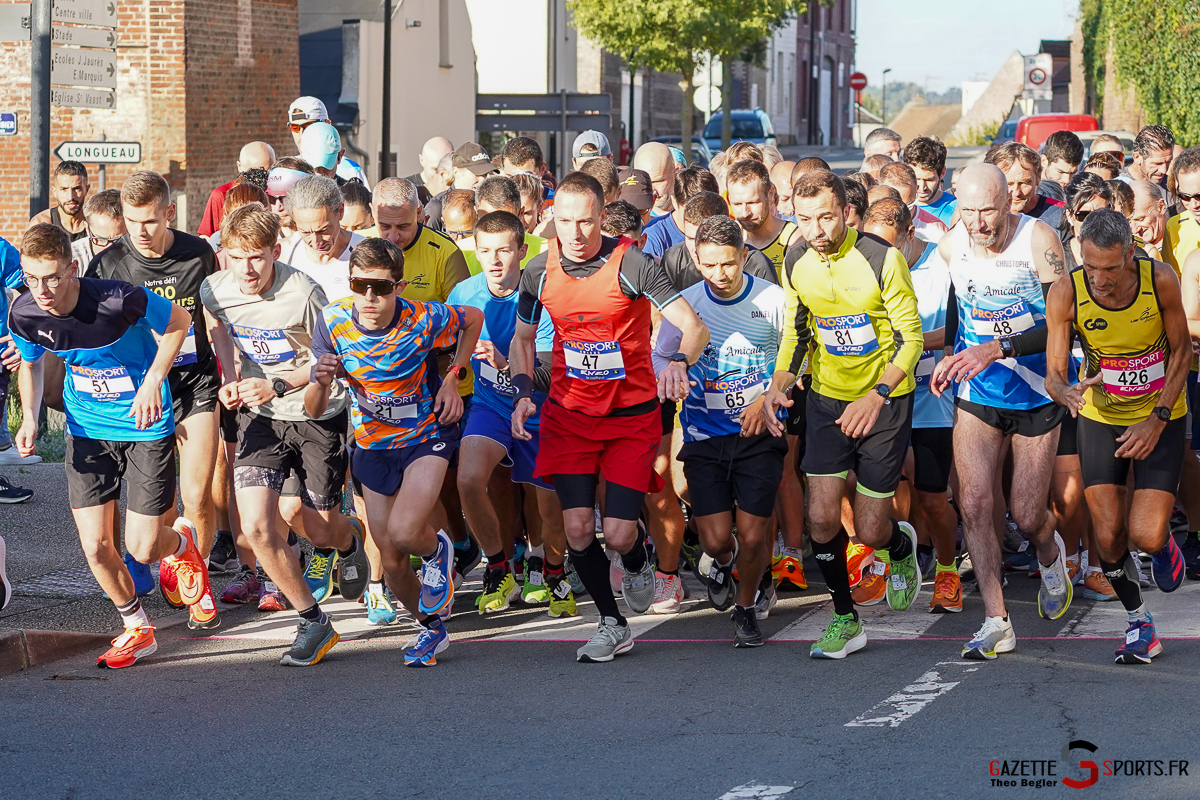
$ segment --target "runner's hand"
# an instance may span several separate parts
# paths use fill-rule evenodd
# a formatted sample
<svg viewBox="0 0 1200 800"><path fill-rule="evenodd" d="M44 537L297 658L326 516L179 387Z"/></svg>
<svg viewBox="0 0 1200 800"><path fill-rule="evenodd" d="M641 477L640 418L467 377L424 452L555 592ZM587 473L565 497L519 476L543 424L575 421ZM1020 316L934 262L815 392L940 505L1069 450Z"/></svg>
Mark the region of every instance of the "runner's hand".
<svg viewBox="0 0 1200 800"><path fill-rule="evenodd" d="M1158 442L1161 432L1167 425L1152 414L1148 419L1129 427L1125 431L1116 441L1122 444L1115 453L1115 457L1123 457L1135 460L1144 460L1153 452Z"/></svg>
<svg viewBox="0 0 1200 800"><path fill-rule="evenodd" d="M249 378L240 381L236 384L238 396L243 404L252 408L257 408L277 398L275 392L270 382L262 378Z"/></svg>
<svg viewBox="0 0 1200 800"><path fill-rule="evenodd" d="M340 367L340 362L336 355L331 353L327 353L314 363L311 370L311 380L317 383L323 388L328 388L335 378Z"/></svg>
<svg viewBox="0 0 1200 800"><path fill-rule="evenodd" d="M445 380L439 390L435 399L434 412L440 424L447 425L455 423L462 417L464 404L458 390L458 380Z"/></svg>
<svg viewBox="0 0 1200 800"><path fill-rule="evenodd" d="M137 429L143 430L158 422L162 417L163 411L161 383L148 377L137 391L131 409L130 416L134 418Z"/></svg>
<svg viewBox="0 0 1200 800"><path fill-rule="evenodd" d="M474 353L500 372L509 367L509 363L502 353L499 352L491 341L483 340L478 340Z"/></svg>
<svg viewBox="0 0 1200 800"><path fill-rule="evenodd" d="M514 438L524 441L532 440L532 434L525 429L525 422L537 411L536 406L532 399L526 397L518 399L515 405L511 421L511 428Z"/></svg>
<svg viewBox="0 0 1200 800"><path fill-rule="evenodd" d="M835 423L839 425L844 434L855 439L861 438L870 433L874 426L880 410L884 404L884 399L876 392L872 390L867 395L852 402L847 406Z"/></svg>
<svg viewBox="0 0 1200 800"><path fill-rule="evenodd" d="M691 386L695 385L694 381L689 381L688 377L687 366L681 362L673 361L658 375L658 397L661 402L683 400L688 394Z"/></svg>
<svg viewBox="0 0 1200 800"><path fill-rule="evenodd" d="M767 428L766 422L763 416L762 409L766 395L760 397L744 409L740 415L741 433L742 437L749 437L756 436L764 432Z"/></svg>
<svg viewBox="0 0 1200 800"><path fill-rule="evenodd" d="M232 411L242 406L242 401L238 394L238 387L237 382L232 382L224 385L219 389L218 396L221 403L225 408Z"/></svg>
<svg viewBox="0 0 1200 800"><path fill-rule="evenodd" d="M779 437L783 436L785 432L785 426L783 421L777 418L777 412L782 408L790 408L794 401L785 393L769 387L762 399L761 413L766 430L770 432L772 436Z"/></svg>
<svg viewBox="0 0 1200 800"><path fill-rule="evenodd" d="M931 385L938 388L938 396L950 382L959 382L971 380L999 359L994 352L998 346L993 341L970 347L942 360L935 371Z"/></svg>
<svg viewBox="0 0 1200 800"><path fill-rule="evenodd" d="M21 357L19 352L13 343L10 336L0 337L0 363L11 372L16 372L19 368L21 361Z"/></svg>
<svg viewBox="0 0 1200 800"><path fill-rule="evenodd" d="M27 418L23 422L17 434L15 445L19 454L23 457L27 457L33 455L36 450L37 426L32 419Z"/></svg>
<svg viewBox="0 0 1200 800"><path fill-rule="evenodd" d="M1068 409L1072 417L1076 417L1085 405L1085 388L1098 385L1102 380L1103 375L1100 371L1095 375L1076 384L1064 388L1060 390L1062 397L1061 404Z"/></svg>

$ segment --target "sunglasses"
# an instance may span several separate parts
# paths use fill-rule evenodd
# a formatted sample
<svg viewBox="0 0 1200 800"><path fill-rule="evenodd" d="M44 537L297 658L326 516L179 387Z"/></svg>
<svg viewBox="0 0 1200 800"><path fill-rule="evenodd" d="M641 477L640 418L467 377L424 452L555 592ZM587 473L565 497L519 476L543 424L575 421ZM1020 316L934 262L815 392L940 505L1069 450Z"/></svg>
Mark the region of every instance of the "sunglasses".
<svg viewBox="0 0 1200 800"><path fill-rule="evenodd" d="M288 126L289 131L293 133L300 133L309 126L317 122L330 122L327 120L307 120L302 123L289 123Z"/></svg>
<svg viewBox="0 0 1200 800"><path fill-rule="evenodd" d="M360 295L366 295L369 289L377 297L382 297L392 294L397 286L404 281L394 281L383 279L372 279L357 277L350 277L350 289L352 293Z"/></svg>
<svg viewBox="0 0 1200 800"><path fill-rule="evenodd" d="M1200 199L1200 193L1192 194L1188 194L1176 191L1176 195L1179 200L1183 202L1192 202Z"/></svg>
<svg viewBox="0 0 1200 800"><path fill-rule="evenodd" d="M122 237L118 236L118 237L109 238L94 236L90 236L90 241L93 246L99 248L106 248L119 241Z"/></svg>
<svg viewBox="0 0 1200 800"><path fill-rule="evenodd" d="M447 230L445 232L447 236L453 240L461 240L473 235L474 231L473 230L457 231L451 231Z"/></svg>

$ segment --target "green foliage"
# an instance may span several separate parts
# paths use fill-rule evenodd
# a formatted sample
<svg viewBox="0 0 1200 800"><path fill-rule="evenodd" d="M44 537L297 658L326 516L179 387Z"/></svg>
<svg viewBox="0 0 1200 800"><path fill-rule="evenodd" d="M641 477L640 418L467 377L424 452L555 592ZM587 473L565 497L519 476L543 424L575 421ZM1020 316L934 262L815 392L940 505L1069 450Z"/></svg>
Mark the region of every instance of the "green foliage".
<svg viewBox="0 0 1200 800"><path fill-rule="evenodd" d="M65 455L65 420L60 413L47 411L53 417L44 424L37 441L37 454L41 456L44 462L63 462ZM10 381L7 400L9 432L14 441L23 419L23 414L15 374Z"/></svg>
<svg viewBox="0 0 1200 800"><path fill-rule="evenodd" d="M945 143L949 146L973 146L990 145L1004 118L1000 118L993 122L970 127L960 136L952 137Z"/></svg>
<svg viewBox="0 0 1200 800"><path fill-rule="evenodd" d="M1196 0L1158 0L1152 4L1130 0L1081 0L1081 22L1084 39L1084 69L1096 92L1098 114L1102 111L1106 51L1111 40L1114 77L1119 85L1133 87L1138 102L1149 119L1169 127L1181 143L1200 143L1200 22Z"/></svg>

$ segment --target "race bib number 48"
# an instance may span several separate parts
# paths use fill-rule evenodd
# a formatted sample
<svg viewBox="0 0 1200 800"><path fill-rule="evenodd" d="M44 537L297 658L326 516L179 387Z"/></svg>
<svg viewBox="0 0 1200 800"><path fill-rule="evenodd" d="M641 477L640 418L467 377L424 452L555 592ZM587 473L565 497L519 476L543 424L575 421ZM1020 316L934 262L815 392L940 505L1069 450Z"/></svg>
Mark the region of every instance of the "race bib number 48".
<svg viewBox="0 0 1200 800"><path fill-rule="evenodd" d="M581 341L563 340L562 345L568 377L582 380L603 381L624 379L626 374L621 350L618 341Z"/></svg>
<svg viewBox="0 0 1200 800"><path fill-rule="evenodd" d="M131 376L123 366L96 368L71 365L70 369L72 385L76 393L97 402L111 402L130 401L135 397L136 389Z"/></svg>
<svg viewBox="0 0 1200 800"><path fill-rule="evenodd" d="M1160 350L1134 357L1101 357L1100 362L1104 390L1110 394L1125 397L1134 397L1150 394L1161 390L1165 383L1165 354Z"/></svg>
<svg viewBox="0 0 1200 800"><path fill-rule="evenodd" d="M1023 299L1001 309L991 309L971 308L971 327L978 338L987 340L1015 335L1034 327L1034 322L1031 310Z"/></svg>
<svg viewBox="0 0 1200 800"><path fill-rule="evenodd" d="M275 364L291 360L296 354L282 330L274 329L261 329L238 325L233 325L231 329L234 340L242 352L254 362L263 365Z"/></svg>
<svg viewBox="0 0 1200 800"><path fill-rule="evenodd" d="M827 351L836 356L861 356L874 351L879 347L876 335L868 314L861 313L852 315L823 318L815 317L822 343Z"/></svg>

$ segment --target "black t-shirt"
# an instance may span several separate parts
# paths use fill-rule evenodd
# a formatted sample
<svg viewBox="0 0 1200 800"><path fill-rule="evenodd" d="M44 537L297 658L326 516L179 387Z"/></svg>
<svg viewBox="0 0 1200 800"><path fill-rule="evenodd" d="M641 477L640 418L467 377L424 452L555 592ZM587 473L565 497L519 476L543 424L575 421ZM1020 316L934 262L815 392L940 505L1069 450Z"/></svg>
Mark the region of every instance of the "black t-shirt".
<svg viewBox="0 0 1200 800"><path fill-rule="evenodd" d="M217 363L209 342L200 291L204 279L218 270L214 250L204 239L173 229L174 240L169 250L160 258L147 258L138 253L126 235L96 256L88 267L87 276L108 280L117 280L144 287L184 308L191 315L193 327L169 375L172 397L178 397L217 376Z"/></svg>
<svg viewBox="0 0 1200 800"><path fill-rule="evenodd" d="M73 242L88 236L88 232L86 227L77 232L73 232L67 229L62 222L60 210L56 207L50 209L50 223L55 227L67 233L69 238Z"/></svg>
<svg viewBox="0 0 1200 800"><path fill-rule="evenodd" d="M432 199L432 195L425 184L421 173L419 172L404 178L415 185L419 202L423 205L428 204Z"/></svg>
<svg viewBox="0 0 1200 800"><path fill-rule="evenodd" d="M445 229L442 214L442 208L445 196L447 196L449 189L433 197L426 202L424 208L424 212L427 218L424 224L428 227L440 233L445 233Z"/></svg>
<svg viewBox="0 0 1200 800"><path fill-rule="evenodd" d="M681 292L685 289L704 280L696 267L685 242L670 246L662 256L662 266L676 290ZM773 264L759 249L746 246L747 255L744 269L745 273L764 280L779 286L779 279Z"/></svg>
<svg viewBox="0 0 1200 800"><path fill-rule="evenodd" d="M680 296L662 267L633 244L626 252L620 264L620 286L623 294L631 300L646 296L661 309ZM522 272L518 308L518 319L536 326L540 319L542 308L540 297L544 282L548 253L544 252L530 260ZM603 236L600 252L586 262L574 262L563 256L561 262L564 272L572 278L586 278L600 270L615 250L619 240Z"/></svg>
<svg viewBox="0 0 1200 800"><path fill-rule="evenodd" d="M1062 203L1048 198L1044 195L1039 194L1037 202L1033 208L1025 213L1029 216L1037 218L1049 225L1057 232L1061 224L1064 207Z"/></svg>

